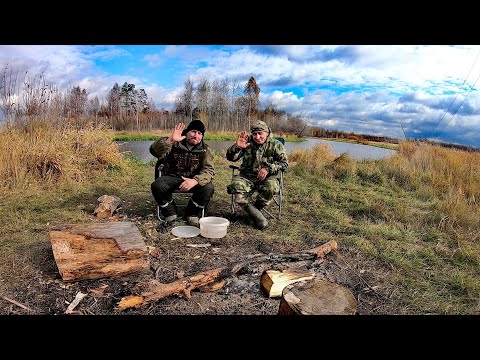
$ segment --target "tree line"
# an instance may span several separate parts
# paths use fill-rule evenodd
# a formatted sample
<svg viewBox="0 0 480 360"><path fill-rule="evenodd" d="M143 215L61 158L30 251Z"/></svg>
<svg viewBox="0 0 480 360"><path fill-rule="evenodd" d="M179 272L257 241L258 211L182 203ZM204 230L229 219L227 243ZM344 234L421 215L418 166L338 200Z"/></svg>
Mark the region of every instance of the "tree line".
<svg viewBox="0 0 480 360"><path fill-rule="evenodd" d="M46 82L44 74L31 76L26 71L22 80L19 73L6 65L1 73L0 86L0 120L9 123L27 124L32 118L53 122L59 125L68 125L80 128L92 123L105 123L114 130L141 131L150 131L160 129L170 129L179 122L188 122L195 117L199 117L205 124L209 131L232 131L237 132L249 128L251 123L256 120L264 120L275 132L296 134L300 136L305 135L309 121L307 117L290 115L270 102L261 110L259 99L261 89L252 75L243 86L237 81L232 81L227 78L220 80L202 79L196 86L189 78L185 81L183 89L175 99L173 110L157 109L152 98L148 98L146 90L126 82L122 85L115 83L102 100L97 96L91 98L86 90L77 85L61 92L57 86Z"/></svg>
<svg viewBox="0 0 480 360"><path fill-rule="evenodd" d="M318 127L312 127L308 130L311 136L325 138L331 138L346 139L356 141L371 141L398 144L399 140L400 139L383 136L380 136L364 134L356 134L352 132L346 132L335 130L331 130L325 129Z"/></svg>
<svg viewBox="0 0 480 360"><path fill-rule="evenodd" d="M147 131L171 129L179 122L187 123L194 118L200 118L205 124L208 131L230 131L237 132L250 128L250 124L257 119L267 123L275 133L288 133L300 136L309 136L329 138L344 138L354 140L367 140L397 143L398 139L380 136L357 134L308 126L311 120L305 116L297 116L278 109L270 100L262 110L259 99L261 89L252 75L243 86L238 80L202 78L196 85L190 78L185 81L182 89L175 99L173 110L157 109L152 98L148 98L146 90L126 82L122 85L115 83L108 92L106 98L100 100L97 96L90 98L88 92L78 86L74 86L64 91L59 91L57 86L46 82L44 74L29 76L27 71L20 80L20 73L6 65L2 71L0 81L0 120L9 123L26 124L33 118L51 122L59 126L67 125L82 128L90 124L106 124L115 131Z"/></svg>

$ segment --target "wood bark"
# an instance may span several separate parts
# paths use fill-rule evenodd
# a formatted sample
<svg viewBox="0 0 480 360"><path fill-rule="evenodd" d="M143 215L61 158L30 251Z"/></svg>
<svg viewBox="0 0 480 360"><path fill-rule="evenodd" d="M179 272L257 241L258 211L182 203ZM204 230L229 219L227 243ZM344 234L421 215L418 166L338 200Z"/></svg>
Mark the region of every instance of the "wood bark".
<svg viewBox="0 0 480 360"><path fill-rule="evenodd" d="M57 266L64 281L74 281L107 277L119 277L148 270L149 266L147 248L142 235L133 222L111 222L104 223L73 225L63 225L49 232L52 249Z"/></svg>
<svg viewBox="0 0 480 360"><path fill-rule="evenodd" d="M284 288L278 312L279 315L352 315L356 313L357 302L350 290L338 284L323 280L317 279L307 282L300 282L289 285Z"/></svg>
<svg viewBox="0 0 480 360"><path fill-rule="evenodd" d="M234 275L250 264L254 263L271 261L272 262L295 261L299 260L314 259L337 249L337 244L334 239L324 244L315 248L301 252L289 254L271 254L263 256L252 256L251 258L241 262L235 263L222 267L202 272L195 275L184 277L171 283L166 284L158 283L150 287L149 291L147 291L139 295L134 295L123 297L117 304L116 310L122 311L128 308L141 306L156 301L174 294L183 293L187 299L190 299L190 292L193 290L221 280Z"/></svg>
<svg viewBox="0 0 480 360"><path fill-rule="evenodd" d="M104 218L111 217L118 206L121 202L121 200L119 197L115 196L105 195L101 195L97 200L97 204L95 209L94 210L94 215L95 215L100 218Z"/></svg>
<svg viewBox="0 0 480 360"><path fill-rule="evenodd" d="M286 269L282 271L272 270L268 270L264 271L261 277L260 284L262 290L265 294L271 298L276 297L280 297L284 288L288 285L301 281L305 281L314 279L315 274L312 270L304 269Z"/></svg>

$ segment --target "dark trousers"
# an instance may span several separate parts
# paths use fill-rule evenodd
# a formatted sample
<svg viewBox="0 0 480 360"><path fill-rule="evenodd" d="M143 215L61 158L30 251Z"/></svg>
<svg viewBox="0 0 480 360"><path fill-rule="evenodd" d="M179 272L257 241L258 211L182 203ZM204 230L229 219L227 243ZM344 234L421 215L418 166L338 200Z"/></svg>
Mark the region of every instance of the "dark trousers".
<svg viewBox="0 0 480 360"><path fill-rule="evenodd" d="M162 215L167 216L174 215L176 212L174 206L171 204L165 207L161 207L172 202L172 193L179 189L179 186L184 180L180 177L164 175L155 180L151 185L151 190L154 197L162 212ZM193 206L192 201L199 206L199 209L206 207L214 192L214 186L211 181L204 186L197 185L188 192L193 194L185 212L194 212L194 209L198 206ZM185 214L189 216L193 214Z"/></svg>

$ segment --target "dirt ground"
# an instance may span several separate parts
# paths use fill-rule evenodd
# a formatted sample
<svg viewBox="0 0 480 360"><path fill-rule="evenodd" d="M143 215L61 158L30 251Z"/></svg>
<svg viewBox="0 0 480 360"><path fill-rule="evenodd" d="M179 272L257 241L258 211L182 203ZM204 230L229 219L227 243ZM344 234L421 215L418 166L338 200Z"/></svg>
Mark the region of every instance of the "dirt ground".
<svg viewBox="0 0 480 360"><path fill-rule="evenodd" d="M254 254L286 253L295 252L321 245L324 241L315 243L314 239L306 239L308 244L315 244L301 249L292 247L283 242L273 242L268 240L264 232L254 229L246 216L237 213L234 218L227 213L217 215L229 218L231 222L226 237L219 239L207 239L200 236L189 238L176 238L170 233L171 227L159 235L155 230L160 222L152 214L142 217L130 217L119 211L118 221L133 221L145 236L145 241L149 249L150 270L146 273L115 279L108 278L67 283L63 281L58 271L49 240L24 250L25 257L14 260L7 282L15 285L3 293L8 299L0 296L0 314L64 314L68 306L79 291L87 293L72 314L109 315L274 315L278 312L280 298L269 298L260 290L260 277L263 271L269 269L281 269L301 265L314 271L317 278L329 280L350 289L357 301L357 314L387 314L397 312L390 299L393 292L392 287L385 281L390 270L361 258L356 252L340 247L336 251L326 255L323 263L312 266L312 262L264 263L249 266L234 276L227 278L224 287L215 292L192 291L191 299L187 300L183 294L173 295L149 304L119 312L115 308L122 297L141 293L154 279L166 284L183 277L243 260ZM211 244L204 248L190 247L186 244L207 244ZM36 270L26 276L28 268ZM275 226L275 219L268 226Z"/></svg>

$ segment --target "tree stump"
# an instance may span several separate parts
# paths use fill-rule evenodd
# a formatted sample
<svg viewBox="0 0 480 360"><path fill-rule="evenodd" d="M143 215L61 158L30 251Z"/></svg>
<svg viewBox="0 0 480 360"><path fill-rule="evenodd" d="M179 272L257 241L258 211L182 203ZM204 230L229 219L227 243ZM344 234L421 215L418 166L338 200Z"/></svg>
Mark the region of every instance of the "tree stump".
<svg viewBox="0 0 480 360"><path fill-rule="evenodd" d="M356 310L357 302L350 290L337 284L318 279L307 282L299 282L285 287L282 293L282 298L279 306L278 315L352 315L356 314Z"/></svg>
<svg viewBox="0 0 480 360"><path fill-rule="evenodd" d="M74 281L107 277L119 277L148 270L149 266L147 248L142 235L133 222L111 222L103 223L76 225L64 225L54 230L50 231L49 235L55 260L60 273L64 281Z"/></svg>

